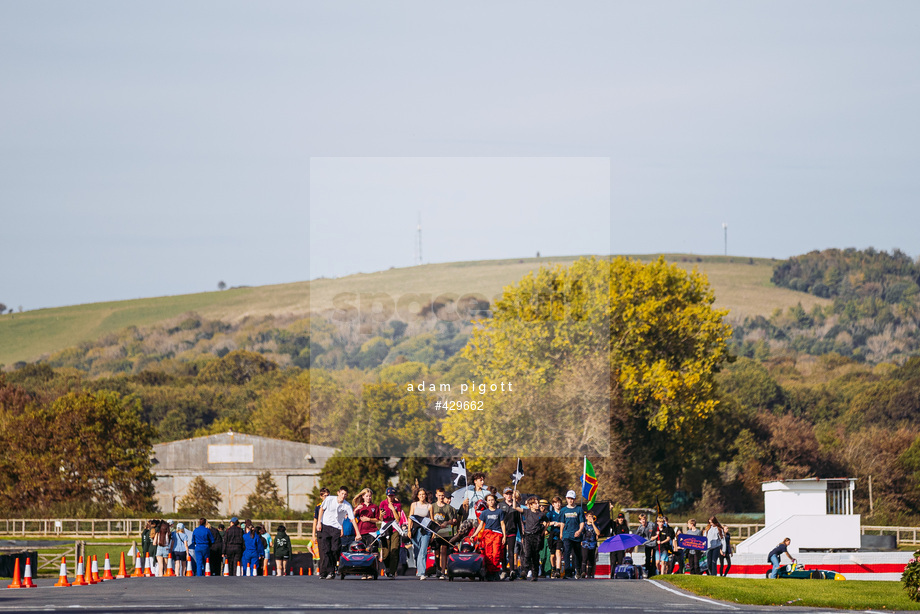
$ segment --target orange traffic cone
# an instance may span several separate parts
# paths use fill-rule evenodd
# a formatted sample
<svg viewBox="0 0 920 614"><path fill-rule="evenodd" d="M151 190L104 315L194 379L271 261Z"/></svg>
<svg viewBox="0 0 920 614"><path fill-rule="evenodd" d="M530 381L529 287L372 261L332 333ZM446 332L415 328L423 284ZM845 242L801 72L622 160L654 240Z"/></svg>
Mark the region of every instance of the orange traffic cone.
<svg viewBox="0 0 920 614"><path fill-rule="evenodd" d="M265 557L263 564L263 576L269 576L269 562L268 557Z"/></svg>
<svg viewBox="0 0 920 614"><path fill-rule="evenodd" d="M206 559L205 563L205 567L204 576L209 577L211 576L211 571L209 559Z"/></svg>
<svg viewBox="0 0 920 614"><path fill-rule="evenodd" d="M185 576L188 577L192 577L196 574L193 573L191 562L192 561L188 561Z"/></svg>
<svg viewBox="0 0 920 614"><path fill-rule="evenodd" d="M230 575L229 568L229 563L226 557L224 555L223 559L224 563L223 564L223 570L222 575L224 576L228 576Z"/></svg>
<svg viewBox="0 0 920 614"><path fill-rule="evenodd" d="M93 555L91 568L92 572L91 579L91 583L94 584L102 582L102 580L100 580L98 566L97 556Z"/></svg>
<svg viewBox="0 0 920 614"><path fill-rule="evenodd" d="M92 562L91 557L88 556L86 561L85 570L85 581L87 585L92 585L98 582L93 581L92 568Z"/></svg>
<svg viewBox="0 0 920 614"><path fill-rule="evenodd" d="M161 574L166 577L172 577L176 575L173 569L173 563L171 553L168 553L165 573Z"/></svg>
<svg viewBox="0 0 920 614"><path fill-rule="evenodd" d="M303 576L303 567L300 567L299 570L299 575L302 576Z"/></svg>
<svg viewBox="0 0 920 614"><path fill-rule="evenodd" d="M100 581L114 580L115 578L112 574L110 559L108 553L106 552L104 561L103 574Z"/></svg>
<svg viewBox="0 0 920 614"><path fill-rule="evenodd" d="M68 581L68 577L66 563L66 557L62 557L61 565L60 570L59 581L53 586L58 587L70 587L71 585Z"/></svg>
<svg viewBox="0 0 920 614"><path fill-rule="evenodd" d="M120 565L118 573L115 577L117 579L126 579L130 577L127 573L126 564L126 556L123 550L120 557Z"/></svg>
<svg viewBox="0 0 920 614"><path fill-rule="evenodd" d="M134 569L132 577L143 577L143 566L141 562L141 556L139 552L136 555L134 565Z"/></svg>
<svg viewBox="0 0 920 614"><path fill-rule="evenodd" d="M242 573L241 562L238 561L235 575L238 576L238 577L243 575Z"/></svg>
<svg viewBox="0 0 920 614"><path fill-rule="evenodd" d="M152 568L151 558L149 555L145 557L143 576L146 577L153 577Z"/></svg>
<svg viewBox="0 0 920 614"><path fill-rule="evenodd" d="M85 580L85 573L83 561L83 557L81 555L78 559L75 581L71 584L74 586L84 586L88 584Z"/></svg>
<svg viewBox="0 0 920 614"><path fill-rule="evenodd" d="M14 589L23 588L20 577L20 569L19 558L16 558L13 577L12 582L7 588Z"/></svg>
<svg viewBox="0 0 920 614"><path fill-rule="evenodd" d="M23 588L33 588L37 586L32 582L31 559L27 558L26 560L25 569L23 580Z"/></svg>

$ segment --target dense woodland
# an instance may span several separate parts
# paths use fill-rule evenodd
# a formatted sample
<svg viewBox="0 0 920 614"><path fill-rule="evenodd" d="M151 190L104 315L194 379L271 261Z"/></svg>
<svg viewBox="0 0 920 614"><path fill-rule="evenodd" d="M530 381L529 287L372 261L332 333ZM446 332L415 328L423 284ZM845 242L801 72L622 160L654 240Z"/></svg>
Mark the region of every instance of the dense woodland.
<svg viewBox="0 0 920 614"><path fill-rule="evenodd" d="M857 476L857 511L868 513L867 480L873 476L874 522L916 522L920 516L920 354L917 347L918 266L901 253L827 249L778 263L772 280L778 285L832 299L832 304L805 314L800 308L728 326L726 313L715 311L704 279L663 263L579 261L566 269L542 270L507 290L504 299L464 321L441 320L435 310L409 323L344 320L322 313L309 319L269 318L227 324L189 315L162 326L130 329L29 364L19 364L0 375L0 437L7 453L0 463L0 509L80 512L114 508L150 509L152 488L146 459L151 443L232 430L343 448L326 467L324 482L381 483L397 472L403 485L424 476L424 460L446 460L465 449L469 466L488 471L491 483L504 484L515 460L495 453L509 445L524 452L530 490L550 494L566 490L578 480L582 452L596 458L601 497L620 505L651 503L656 496L676 510L751 512L762 508L761 481L778 478ZM510 372L532 392L525 410L513 403L471 424L433 410L434 394L407 393L407 382L489 380ZM545 424L573 415L585 428L576 441ZM609 412L580 415L571 410L587 399L609 399ZM559 301L574 309L564 319L550 317ZM610 378L585 378L584 373L606 373ZM514 440L526 427L529 439Z"/></svg>

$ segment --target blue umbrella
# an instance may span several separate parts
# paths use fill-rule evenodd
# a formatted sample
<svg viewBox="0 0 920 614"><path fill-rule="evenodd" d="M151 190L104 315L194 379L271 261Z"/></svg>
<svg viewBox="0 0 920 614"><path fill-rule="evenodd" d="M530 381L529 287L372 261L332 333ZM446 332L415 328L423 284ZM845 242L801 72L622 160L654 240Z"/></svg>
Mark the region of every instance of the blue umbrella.
<svg viewBox="0 0 920 614"><path fill-rule="evenodd" d="M627 533L613 536L604 541L598 548L598 552L602 553L607 552L622 551L645 544L647 540L641 536Z"/></svg>

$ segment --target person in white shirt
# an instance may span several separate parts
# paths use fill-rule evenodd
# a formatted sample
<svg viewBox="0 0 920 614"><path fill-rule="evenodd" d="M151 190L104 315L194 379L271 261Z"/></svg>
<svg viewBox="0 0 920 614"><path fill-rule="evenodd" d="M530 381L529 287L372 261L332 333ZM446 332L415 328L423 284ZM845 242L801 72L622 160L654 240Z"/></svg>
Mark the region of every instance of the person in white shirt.
<svg viewBox="0 0 920 614"><path fill-rule="evenodd" d="M484 501L490 492L484 488L484 483L485 477L483 473L475 473L472 477L474 488L469 490L465 493L464 500L462 504L467 513L467 519L477 522L479 521L475 512L475 504L479 501Z"/></svg>
<svg viewBox="0 0 920 614"><path fill-rule="evenodd" d="M356 538L361 539L361 533L357 528L351 504L347 502L348 488L343 486L339 489L336 497L327 496L320 506L320 512L318 517L317 534L319 543L320 561L320 578L331 579L335 577L336 565L340 555L340 540L342 533L344 520L348 518L356 528Z"/></svg>

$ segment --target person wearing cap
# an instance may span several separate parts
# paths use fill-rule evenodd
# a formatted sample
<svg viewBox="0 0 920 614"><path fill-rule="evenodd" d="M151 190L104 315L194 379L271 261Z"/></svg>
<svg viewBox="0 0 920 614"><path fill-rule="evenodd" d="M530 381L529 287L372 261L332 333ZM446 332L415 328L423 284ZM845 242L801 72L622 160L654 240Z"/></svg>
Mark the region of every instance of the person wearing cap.
<svg viewBox="0 0 920 614"><path fill-rule="evenodd" d="M628 534L630 531L629 527L626 521L625 515L621 512L617 516L612 524L612 536L624 534ZM610 556L610 564L612 567L617 566L622 564L625 557L625 551L618 551L612 552Z"/></svg>
<svg viewBox="0 0 920 614"><path fill-rule="evenodd" d="M503 500L498 504L498 508L504 512L505 525L507 536L503 556L503 569L501 574L501 578L509 577L513 580L516 576L515 553L517 542L517 535L520 523L520 515L523 511L521 507L514 501L514 488L508 487L503 490Z"/></svg>
<svg viewBox="0 0 920 614"><path fill-rule="evenodd" d="M177 575L184 576L188 562L188 555L189 547L192 542L192 532L186 529L184 523L178 523L172 539L171 550L174 563L178 561L178 568Z"/></svg>
<svg viewBox="0 0 920 614"><path fill-rule="evenodd" d="M205 566L205 561L209 558L212 544L214 539L212 534L207 525L207 521L204 517L198 519L198 526L192 533L192 543L194 555L196 576L204 576Z"/></svg>
<svg viewBox="0 0 920 614"><path fill-rule="evenodd" d="M223 551L228 563L231 575L237 574L237 566L241 562L244 549L244 533L240 525L238 517L233 516L230 521L230 525L224 533L224 538Z"/></svg>
<svg viewBox="0 0 920 614"><path fill-rule="evenodd" d="M394 578L399 564L400 544L401 533L391 526L381 537L380 560L386 572L387 578ZM397 496L397 490L393 487L387 487L386 496L378 505L378 514L383 527L389 523L398 523L402 514L402 508Z"/></svg>
<svg viewBox="0 0 920 614"><path fill-rule="evenodd" d="M563 518L562 536L563 548L563 577L577 579L579 570L581 566L581 551L580 538L584 529L584 515L581 507L575 505L576 495L575 490L569 490L566 494L567 505L561 510Z"/></svg>

